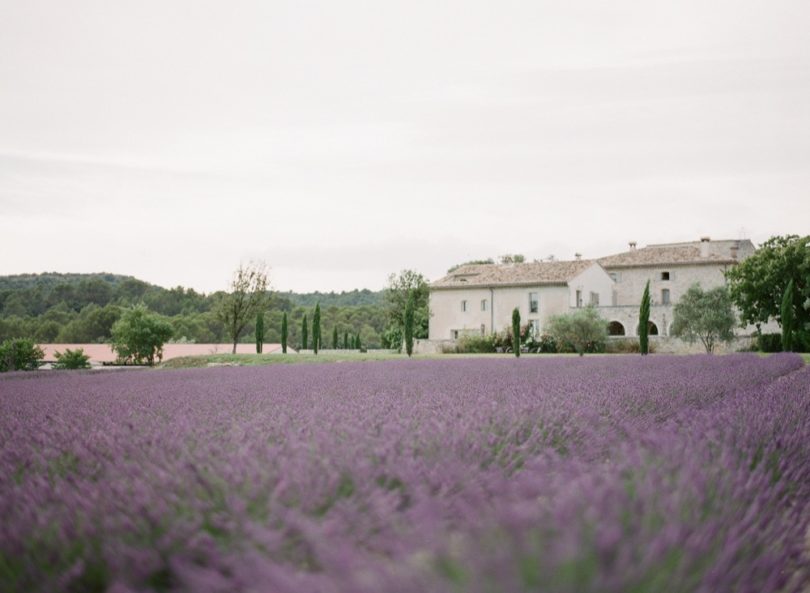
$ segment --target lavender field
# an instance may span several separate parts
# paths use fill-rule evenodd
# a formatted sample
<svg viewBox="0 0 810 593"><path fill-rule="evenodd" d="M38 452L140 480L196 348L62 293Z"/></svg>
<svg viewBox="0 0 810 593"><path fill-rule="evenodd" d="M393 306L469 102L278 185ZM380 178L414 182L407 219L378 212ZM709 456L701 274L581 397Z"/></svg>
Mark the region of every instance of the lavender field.
<svg viewBox="0 0 810 593"><path fill-rule="evenodd" d="M3 591L384 592L747 592L804 591L810 581L810 371L796 355L740 356L479 359L330 364L140 372L23 375L0 380L0 586Z"/></svg>

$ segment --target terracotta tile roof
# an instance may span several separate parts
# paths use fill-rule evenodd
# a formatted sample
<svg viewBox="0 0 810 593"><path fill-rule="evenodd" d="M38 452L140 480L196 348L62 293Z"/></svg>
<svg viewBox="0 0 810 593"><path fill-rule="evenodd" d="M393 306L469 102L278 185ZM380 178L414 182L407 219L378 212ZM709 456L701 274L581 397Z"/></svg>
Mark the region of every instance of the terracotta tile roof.
<svg viewBox="0 0 810 593"><path fill-rule="evenodd" d="M735 264L753 251L753 246L750 241L710 241L708 245L708 255L701 256L701 242L696 242L652 245L601 258L597 260L605 269L624 267L637 267L670 265ZM739 249L736 260L732 252L733 247Z"/></svg>
<svg viewBox="0 0 810 593"><path fill-rule="evenodd" d="M431 289L502 286L563 285L596 262L592 260L575 260L572 261L538 262L514 264L487 264L465 265L431 284Z"/></svg>

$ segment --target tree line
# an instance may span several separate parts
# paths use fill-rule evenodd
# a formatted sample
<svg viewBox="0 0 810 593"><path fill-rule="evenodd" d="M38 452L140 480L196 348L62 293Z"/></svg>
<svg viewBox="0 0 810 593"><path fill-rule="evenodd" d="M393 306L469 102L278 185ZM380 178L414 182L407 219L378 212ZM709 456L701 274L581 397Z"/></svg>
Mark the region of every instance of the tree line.
<svg viewBox="0 0 810 593"><path fill-rule="evenodd" d="M171 326L170 341L197 343L227 343L232 341L233 328L221 314L234 289L205 294L180 286L168 289L128 276L109 274L65 274L47 273L0 277L0 342L14 338L27 338L40 343L107 343L112 340L112 327L128 309L141 305ZM261 334L263 343L281 343L283 331L290 347L297 349L303 346L303 320L308 315L311 323L314 306L319 306L324 337L323 347L354 347L357 343L368 348L401 348L403 336L405 298L399 292L413 288L417 294L415 338L427 337L427 280L418 273L407 270L390 276L388 286L382 291L358 290L335 293L320 292L304 294L273 291L269 285L265 287ZM249 343L255 340L258 318L255 313L239 328L238 343ZM281 327L284 316L288 319L286 331ZM336 333L338 339L329 341ZM311 334L307 341L311 347Z"/></svg>

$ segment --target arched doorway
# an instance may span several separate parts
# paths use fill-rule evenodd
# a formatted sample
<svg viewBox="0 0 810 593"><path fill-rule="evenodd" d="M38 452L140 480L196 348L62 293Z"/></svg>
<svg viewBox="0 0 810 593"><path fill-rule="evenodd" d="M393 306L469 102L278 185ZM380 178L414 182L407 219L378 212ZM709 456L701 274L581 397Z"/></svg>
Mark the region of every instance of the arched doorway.
<svg viewBox="0 0 810 593"><path fill-rule="evenodd" d="M625 336L626 334L624 326L620 322L616 321L611 321L608 325L608 332L609 336Z"/></svg>
<svg viewBox="0 0 810 593"><path fill-rule="evenodd" d="M648 335L652 336L655 335L655 336L659 335L659 331L657 326L654 322L650 321L648 321ZM639 325L637 328L637 334L639 333L640 327Z"/></svg>

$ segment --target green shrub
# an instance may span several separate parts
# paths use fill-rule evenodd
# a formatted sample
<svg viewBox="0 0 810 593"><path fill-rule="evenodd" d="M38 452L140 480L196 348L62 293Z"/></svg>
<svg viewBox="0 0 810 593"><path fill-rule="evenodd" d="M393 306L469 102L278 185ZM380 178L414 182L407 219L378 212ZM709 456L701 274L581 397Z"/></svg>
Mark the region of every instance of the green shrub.
<svg viewBox="0 0 810 593"><path fill-rule="evenodd" d="M125 311L121 317L112 327L112 339L111 344L119 359L123 363L146 364L151 365L162 359L162 352L163 344L171 338L173 331L171 324L161 317L152 313L144 305L139 305Z"/></svg>
<svg viewBox="0 0 810 593"><path fill-rule="evenodd" d="M633 337L614 337L607 340L605 344L604 352L616 354L636 354L640 353L640 344L638 339ZM654 342L648 342L648 352L652 354L656 352L656 347Z"/></svg>
<svg viewBox="0 0 810 593"><path fill-rule="evenodd" d="M79 348L75 350L67 349L63 353L55 352L55 357L57 361L53 366L54 369L63 369L70 370L90 368L90 357L84 353L83 349Z"/></svg>
<svg viewBox="0 0 810 593"><path fill-rule="evenodd" d="M457 342L455 352L462 353L492 353L496 352L496 341L497 339L495 335L463 335Z"/></svg>
<svg viewBox="0 0 810 593"><path fill-rule="evenodd" d="M534 351L540 353L555 353L559 352L559 347L554 337L548 334L542 334L535 342L535 347Z"/></svg>
<svg viewBox="0 0 810 593"><path fill-rule="evenodd" d="M764 334L760 334L757 338L757 349L761 352L769 353L780 352L782 351L782 337L781 333L768 333Z"/></svg>
<svg viewBox="0 0 810 593"><path fill-rule="evenodd" d="M515 335L514 328L510 327L501 332L494 335L493 339L496 352L513 352L514 348L513 344ZM533 351L533 346L536 348L531 335L531 326L527 324L519 327L517 334L519 336L520 344L528 351Z"/></svg>
<svg viewBox="0 0 810 593"><path fill-rule="evenodd" d="M550 318L548 324L549 332L554 338L558 346L558 350L562 352L574 351L580 355L587 353L602 352L607 336L607 324L594 307L587 307L568 314L555 315Z"/></svg>
<svg viewBox="0 0 810 593"><path fill-rule="evenodd" d="M36 370L42 363L44 357L44 353L40 347L32 340L25 338L8 339L0 345L0 372L20 370Z"/></svg>

